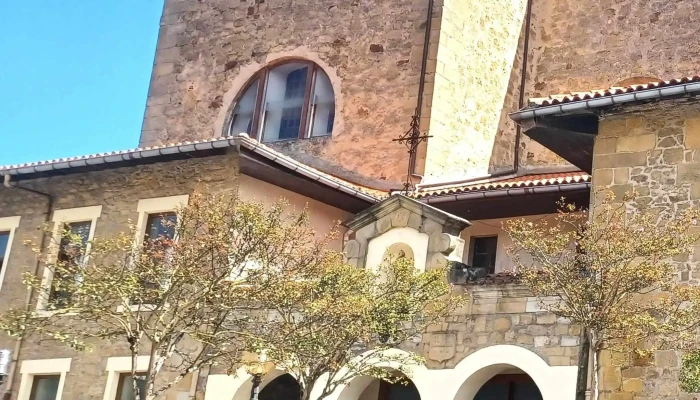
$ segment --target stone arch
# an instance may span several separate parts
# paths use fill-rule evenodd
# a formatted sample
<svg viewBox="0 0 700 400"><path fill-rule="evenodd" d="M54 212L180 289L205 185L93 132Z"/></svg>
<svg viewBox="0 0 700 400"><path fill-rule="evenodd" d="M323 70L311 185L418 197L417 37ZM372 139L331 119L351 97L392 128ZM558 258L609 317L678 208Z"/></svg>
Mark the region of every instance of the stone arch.
<svg viewBox="0 0 700 400"><path fill-rule="evenodd" d="M288 60L295 59L311 61L320 67L328 77L334 92L336 112L333 131L334 136L343 132L344 126L344 120L342 110L344 110L344 97L342 91L341 80L338 75L336 69L332 67L315 52L304 46L290 50L281 52L274 52L267 54L265 61L261 63L254 61L240 67L236 76L231 82L223 97L223 101L224 107L220 108L214 127L215 136L227 136L229 127L231 121L235 100L240 92L244 90L258 72L264 67L280 63Z"/></svg>
<svg viewBox="0 0 700 400"><path fill-rule="evenodd" d="M461 381L457 380L458 387L453 388L453 394L447 398L457 400L473 400L477 393L485 383L495 376L509 369L516 368L526 374L535 382L544 400L569 400L574 398L576 375L576 367L552 367L541 357L535 353L523 347L512 345L494 345L479 350L471 354L457 364L452 375L454 379L461 377Z"/></svg>
<svg viewBox="0 0 700 400"><path fill-rule="evenodd" d="M425 379L428 370L424 365L414 364L401 366L395 361L383 361L376 364L377 368L378 367L396 371L402 370L408 372L404 375L413 383L421 399L431 399L432 383L429 379ZM329 400L358 400L363 393L376 379L371 377L363 376L357 376L348 383L340 386L336 389L332 395L327 398ZM381 352L389 358L401 355L410 355L410 353L399 349L388 349ZM371 357L374 353L372 350L356 357L356 359Z"/></svg>

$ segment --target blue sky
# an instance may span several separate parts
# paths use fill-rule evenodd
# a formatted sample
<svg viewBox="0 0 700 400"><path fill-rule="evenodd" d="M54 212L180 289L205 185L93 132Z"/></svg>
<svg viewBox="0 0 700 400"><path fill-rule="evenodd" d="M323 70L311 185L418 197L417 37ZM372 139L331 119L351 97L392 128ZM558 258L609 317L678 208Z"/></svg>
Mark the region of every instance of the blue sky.
<svg viewBox="0 0 700 400"><path fill-rule="evenodd" d="M0 165L40 160L137 147L156 45L163 0L31 0L9 1L0 0L0 61L0 139Z"/></svg>

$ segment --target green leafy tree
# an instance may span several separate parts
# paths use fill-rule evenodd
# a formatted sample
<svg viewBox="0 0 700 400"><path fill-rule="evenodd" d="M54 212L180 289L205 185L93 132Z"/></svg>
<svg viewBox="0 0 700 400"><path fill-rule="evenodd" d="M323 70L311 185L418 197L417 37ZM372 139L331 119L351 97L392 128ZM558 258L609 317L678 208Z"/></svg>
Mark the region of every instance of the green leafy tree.
<svg viewBox="0 0 700 400"><path fill-rule="evenodd" d="M600 352L607 349L617 355L647 356L653 350L672 342L676 348L692 337L699 320L700 293L698 288L678 282L679 273L674 260L687 259L696 240L691 229L697 225L699 213L694 209L661 213L641 208L632 194L618 201L610 194L588 214L570 205L563 207L553 223L548 221L530 222L520 219L507 222L505 228L515 244L510 252L522 282L539 300L544 309L581 326L582 331L577 388L577 399L584 399L587 385L589 353L593 356L593 399L597 399L599 394Z"/></svg>
<svg viewBox="0 0 700 400"><path fill-rule="evenodd" d="M51 284L32 274L25 275L24 280L44 306L39 310L11 309L0 317L0 327L11 335L42 340L60 341L80 350L88 350L108 344L126 347L131 355L135 397L149 400L160 396L186 376L205 367L219 365L228 366L238 363L247 333L239 329L245 324L251 298L257 298L257 292L272 293L275 289L256 277L259 272L251 266L255 260L291 265L319 263L320 248L327 242L313 238L305 213L293 214L284 202L269 206L254 202L244 202L228 195L201 195L196 193L190 196L189 204L177 210L176 217L164 216L160 229L160 236L143 239L137 236L135 229L110 237L97 238L89 244L81 232L66 230L55 236L51 228L46 234L57 237L48 250L36 249L53 279ZM145 394L138 389L139 372L135 370L138 355L150 355L150 362L145 373Z"/></svg>
<svg viewBox="0 0 700 400"><path fill-rule="evenodd" d="M408 375L408 367L421 361L420 357L409 353L384 351L418 339L427 326L443 318L464 302L464 296L451 296L451 287L446 281L446 269L437 269L422 273L416 271L412 257L390 257L375 271L351 266L344 263L340 253L324 249L320 256L323 262L306 265L299 269L300 263L262 266L263 274L257 276L264 281L258 286L275 287L271 292L257 291L254 301L261 309L271 312L262 314L266 320L248 326L246 331L255 332L249 338L248 349L259 352L264 351L269 361L284 369L297 378L300 388L300 400L308 400L313 389L319 400L327 397L340 386L359 376L369 376L395 383ZM388 363L396 367L394 371L382 368Z"/></svg>

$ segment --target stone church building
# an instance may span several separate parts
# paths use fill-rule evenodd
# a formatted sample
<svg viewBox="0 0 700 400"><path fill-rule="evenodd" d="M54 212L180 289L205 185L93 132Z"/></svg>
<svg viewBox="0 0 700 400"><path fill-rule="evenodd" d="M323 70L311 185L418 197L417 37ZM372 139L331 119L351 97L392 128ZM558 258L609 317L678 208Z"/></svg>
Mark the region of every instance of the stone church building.
<svg viewBox="0 0 700 400"><path fill-rule="evenodd" d="M44 276L44 267L22 243L40 237L36 228L44 223L88 225L90 238L121 231L133 220L144 230L152 217L183 204L194 190L237 191L242 198L272 201L282 196L296 207L310 206L312 225L321 233L342 220L344 237L335 244L353 266L375 268L394 244L409 249L419 271L455 261L486 269L490 274L474 282L457 282L458 289L471 293L471 303L428 331L410 350L425 356L425 364L413 367L410 386L400 388L362 376L335 391L331 400L570 400L574 399L580 328L541 310L536 300L508 277L512 264L505 251L510 242L500 225L509 218L548 219L556 212L556 201L563 196L581 206L597 201L592 185L621 193L636 188L645 203L666 210L698 205L700 197L700 106L694 96L700 92L698 27L700 2L689 0L342 0L165 0L140 142L137 149L0 167L0 308L27 307L41 311L43 305L21 283L23 272ZM101 345L99 352L82 353L49 343L36 343L0 337L0 348L14 349L9 379L1 389L13 400L120 400L130 366L127 348L120 344ZM601 373L603 400L695 399L678 388L679 353L664 350L646 363L624 367L605 360ZM250 395L251 379L244 371L234 377L215 370L194 372L166 394L168 400L245 400ZM261 399L274 400L274 391L296 381L283 371L273 371L264 378ZM678 280L698 281L697 261L691 256L678 264ZM422 138L412 153L398 139L407 133ZM399 195L407 181L411 190Z"/></svg>

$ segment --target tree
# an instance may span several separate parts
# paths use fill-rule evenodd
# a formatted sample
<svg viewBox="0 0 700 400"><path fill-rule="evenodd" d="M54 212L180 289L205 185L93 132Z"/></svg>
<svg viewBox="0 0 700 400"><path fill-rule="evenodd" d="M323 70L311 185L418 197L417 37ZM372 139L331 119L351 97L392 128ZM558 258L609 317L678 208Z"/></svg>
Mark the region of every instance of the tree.
<svg viewBox="0 0 700 400"><path fill-rule="evenodd" d="M306 265L299 269L300 263L260 266L268 272L257 276L264 279L264 286L277 288L268 293L258 290L254 301L261 309L272 311L272 318L263 313L266 320L248 325L246 330L255 333L248 337L248 349L259 352L264 351L268 360L289 372L297 378L300 388L299 400L308 400L313 389L319 400L327 397L340 386L359 376L369 376L395 383L401 381L408 373L408 367L420 361L420 356L384 351L413 339L418 340L426 327L444 317L465 300L462 296L451 296L451 287L446 281L446 269L437 269L421 273L417 272L410 257L387 258L377 271L350 266L344 263L340 254L326 249L321 252L321 262ZM390 362L401 375L381 367Z"/></svg>
<svg viewBox="0 0 700 400"><path fill-rule="evenodd" d="M634 193L618 201L610 194L588 214L572 205L564 205L553 223L542 221L535 223L520 219L507 222L505 228L515 244L510 251L516 266L516 271L522 282L539 300L544 309L581 326L582 334L577 391L577 399L585 399L589 348L593 358L593 399L597 399L599 394L598 376L601 350L608 349L620 355L633 354L644 356L673 340L676 347L691 336L699 321L700 295L698 288L679 282L678 260L687 260L696 239L691 230L697 223L699 211L690 208L677 212L648 210L638 204Z"/></svg>
<svg viewBox="0 0 700 400"><path fill-rule="evenodd" d="M150 400L162 394L188 374L208 366L219 365L229 366L238 363L248 332L241 330L249 316L251 300L275 292L274 280L261 279L255 265L286 265L290 271L323 261L325 241L314 239L305 212L293 213L283 201L269 207L257 202L244 202L228 195L201 195L196 193L190 196L189 204L177 210L176 217L168 213L155 219L150 231L158 234L143 239L133 230L110 237L98 238L88 244L83 233L70 227L59 234L48 251L36 248L53 280L48 285L39 277L29 274L24 277L25 282L45 304L45 310L12 309L0 317L0 328L15 336L34 337L39 340L58 340L83 351L107 343L121 345L131 353L135 397ZM145 393L139 393L136 361L138 355L149 355L150 361L145 376ZM49 229L48 235L54 237L53 229Z"/></svg>

